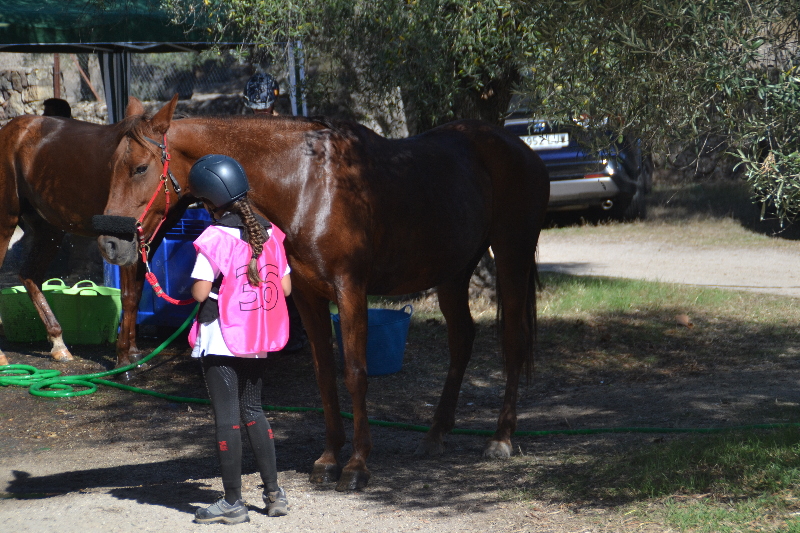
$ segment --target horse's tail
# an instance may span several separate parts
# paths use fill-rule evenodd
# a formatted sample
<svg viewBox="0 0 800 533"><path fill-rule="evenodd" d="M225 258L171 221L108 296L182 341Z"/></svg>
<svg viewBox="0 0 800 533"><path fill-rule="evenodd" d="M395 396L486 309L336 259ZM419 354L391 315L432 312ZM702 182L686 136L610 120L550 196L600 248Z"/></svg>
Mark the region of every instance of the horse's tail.
<svg viewBox="0 0 800 533"><path fill-rule="evenodd" d="M530 383L533 375L534 358L538 341L537 297L537 292L541 285L541 281L538 270L538 243L536 250L528 281L526 303L526 314L525 323L530 329L530 341L526 349L524 365L524 371L527 383Z"/></svg>
<svg viewBox="0 0 800 533"><path fill-rule="evenodd" d="M541 285L541 281L538 272L538 261L534 261L528 276L524 306L524 314L522 326L522 332L524 340L523 371L528 384L533 377L534 363L538 333L537 306L537 291ZM496 288L496 300L497 304L496 315L498 326L498 331L504 331L505 321L503 301L501 291ZM504 372L508 375L512 361L502 346L502 337L499 337L501 344L500 349L503 354ZM494 283L497 284L497 278Z"/></svg>
<svg viewBox="0 0 800 533"><path fill-rule="evenodd" d="M537 330L536 295L539 279L536 257L538 239L543 226L549 195L549 178L547 169L540 157L518 137L499 127L478 121L460 121L443 126L460 132L471 141L471 151L489 178L492 191L492 211L493 217L490 241L496 255L498 292L498 325L505 345L501 347L506 374L512 376L523 369L528 381L532 377ZM513 307L514 316L505 314ZM513 331L507 331L506 326L514 326ZM509 349L515 353L505 353Z"/></svg>

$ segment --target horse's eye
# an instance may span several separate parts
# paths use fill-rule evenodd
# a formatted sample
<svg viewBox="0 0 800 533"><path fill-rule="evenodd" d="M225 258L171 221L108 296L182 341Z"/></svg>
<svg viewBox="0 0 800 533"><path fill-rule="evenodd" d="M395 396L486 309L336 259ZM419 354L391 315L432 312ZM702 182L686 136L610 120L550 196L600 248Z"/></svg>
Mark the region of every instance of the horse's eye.
<svg viewBox="0 0 800 533"><path fill-rule="evenodd" d="M146 172L148 168L148 165L141 165L137 167L134 172L134 175L138 175L142 174Z"/></svg>

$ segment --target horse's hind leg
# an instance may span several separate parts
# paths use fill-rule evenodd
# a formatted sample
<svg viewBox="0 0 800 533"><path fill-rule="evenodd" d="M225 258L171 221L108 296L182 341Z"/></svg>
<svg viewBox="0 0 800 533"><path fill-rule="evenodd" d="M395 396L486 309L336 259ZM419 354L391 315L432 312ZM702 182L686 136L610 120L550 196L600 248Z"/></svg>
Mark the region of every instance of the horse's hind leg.
<svg viewBox="0 0 800 533"><path fill-rule="evenodd" d="M535 315L535 279L536 273L534 259L535 248L527 250L519 244L508 248L494 246L497 271L497 280L501 313L500 328L502 348L506 375L506 389L496 431L485 447L484 457L497 458L509 457L512 453L511 436L516 431L517 417L516 408L520 376L526 364L532 367Z"/></svg>
<svg viewBox="0 0 800 533"><path fill-rule="evenodd" d="M435 455L440 454L444 451L443 436L454 428L455 420L455 411L466 367L471 357L475 335L475 327L469 308L469 284L472 268L451 282L437 287L439 305L447 324L450 356L450 365L440 399L434 415L432 426L417 448L415 455Z"/></svg>
<svg viewBox="0 0 800 533"><path fill-rule="evenodd" d="M51 355L56 361L69 361L73 358L63 341L61 327L53 313L40 288L47 268L56 256L65 233L36 217L26 217L26 222L34 233L33 242L30 253L21 270L19 276L29 295L46 329L48 337L52 344Z"/></svg>

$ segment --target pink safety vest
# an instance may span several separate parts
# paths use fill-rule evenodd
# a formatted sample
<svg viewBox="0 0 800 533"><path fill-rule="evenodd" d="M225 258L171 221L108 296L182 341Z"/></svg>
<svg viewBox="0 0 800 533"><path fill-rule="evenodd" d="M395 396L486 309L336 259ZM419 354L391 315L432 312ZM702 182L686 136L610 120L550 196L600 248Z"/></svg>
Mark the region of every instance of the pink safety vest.
<svg viewBox="0 0 800 533"><path fill-rule="evenodd" d="M271 236L264 245L264 249L258 260L259 276L263 280L259 287L251 286L246 275L252 252L248 243L227 233L216 226L209 226L194 242L195 249L204 254L224 276L219 292L220 328L226 344L233 354L243 357L253 356L258 353L281 350L286 344L289 336L289 322L287 308L281 280L287 269L287 261L281 244L286 236L273 224ZM196 319L189 334L189 344L194 346L199 328Z"/></svg>

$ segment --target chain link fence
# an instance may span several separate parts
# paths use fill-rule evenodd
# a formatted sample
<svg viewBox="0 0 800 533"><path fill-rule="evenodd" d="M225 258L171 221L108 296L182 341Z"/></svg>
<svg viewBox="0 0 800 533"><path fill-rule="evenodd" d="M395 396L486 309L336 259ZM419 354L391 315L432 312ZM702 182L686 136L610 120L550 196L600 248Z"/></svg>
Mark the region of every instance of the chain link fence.
<svg viewBox="0 0 800 533"><path fill-rule="evenodd" d="M250 76L259 71L268 72L278 81L281 93L276 103L276 111L282 115L321 115L355 120L388 137L404 137L408 135L400 90L387 96L355 93L337 77L341 74L318 60L307 66L300 43L293 47L288 47L283 57L259 63L248 60L247 56L234 50L197 52L147 53L131 53L130 58L130 95L142 101L147 112L154 112L177 93L180 99L175 113L182 116L247 114L242 90ZM0 53L0 126L21 114L42 114L44 100L53 97L54 54ZM60 96L71 104L74 118L102 124L107 123L103 81L97 54L59 54ZM302 95L297 83L309 92Z"/></svg>
<svg viewBox="0 0 800 533"><path fill-rule="evenodd" d="M243 62L232 52L215 53L209 52L201 53L186 52L182 53L147 54L131 54L131 77L130 94L144 101L161 101L170 100L176 92L181 100L191 99L195 95L240 95L249 77L256 71L257 67L248 62Z"/></svg>

